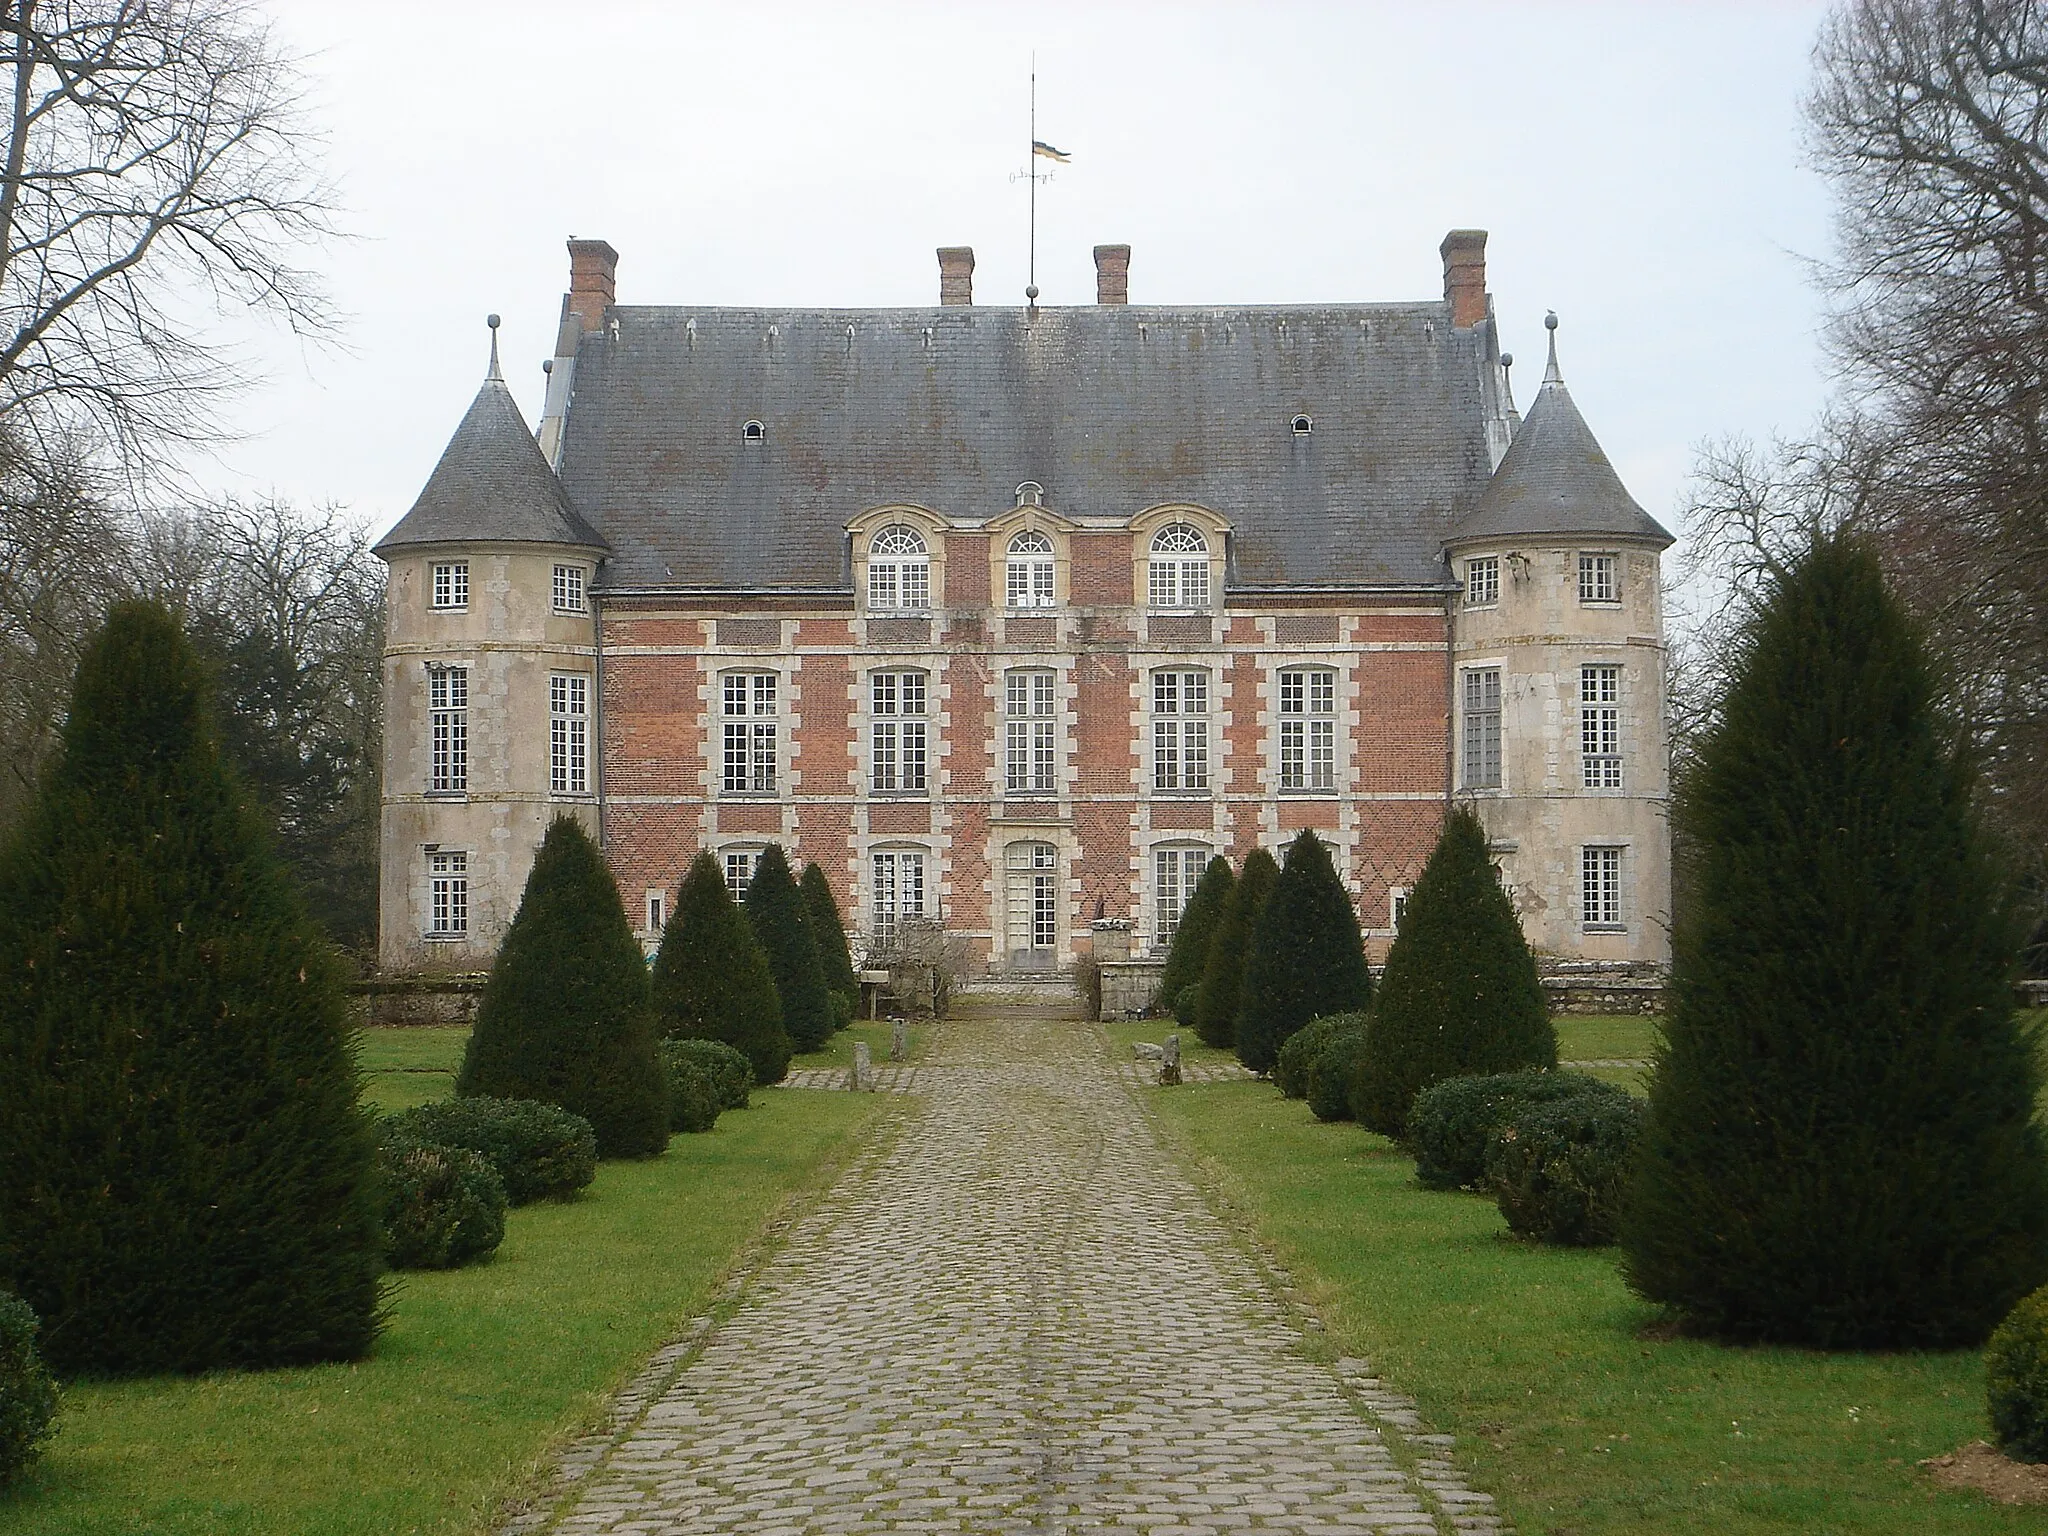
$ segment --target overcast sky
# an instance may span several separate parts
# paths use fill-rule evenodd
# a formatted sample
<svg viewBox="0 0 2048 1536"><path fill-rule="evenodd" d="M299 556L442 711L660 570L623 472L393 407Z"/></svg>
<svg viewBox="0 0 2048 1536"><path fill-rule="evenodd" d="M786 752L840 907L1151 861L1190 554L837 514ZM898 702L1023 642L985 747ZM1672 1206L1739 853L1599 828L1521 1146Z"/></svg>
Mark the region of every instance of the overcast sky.
<svg viewBox="0 0 2048 1536"><path fill-rule="evenodd" d="M502 312L505 373L535 420L573 235L606 238L618 249L621 303L856 306L935 303L937 245L973 245L977 302L1019 304L1025 283L1028 72L1036 50L1038 135L1072 154L1038 196L1041 304L1093 302L1092 244L1129 242L1133 302L1211 304L1405 300L1440 293L1439 240L1451 226L1487 228L1490 285L1525 408L1541 375L1544 309L1559 311L1564 376L1639 501L1669 520L1700 439L1799 430L1825 394L1808 260L1828 248L1826 192L1801 162L1798 111L1821 7L1790 2L1130 5L778 5L267 0L286 43L303 54L348 237L317 256L345 319L342 349L309 350L272 333L251 344L253 385L230 414L238 438L194 471L209 486L348 505L381 529L408 508L483 376L487 311Z"/></svg>

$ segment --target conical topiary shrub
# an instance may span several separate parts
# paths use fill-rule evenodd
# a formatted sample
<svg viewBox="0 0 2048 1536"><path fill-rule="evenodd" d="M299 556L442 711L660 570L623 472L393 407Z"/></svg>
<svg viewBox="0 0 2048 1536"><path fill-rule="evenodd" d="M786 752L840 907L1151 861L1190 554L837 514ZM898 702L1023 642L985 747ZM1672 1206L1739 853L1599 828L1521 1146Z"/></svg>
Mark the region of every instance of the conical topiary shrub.
<svg viewBox="0 0 2048 1536"><path fill-rule="evenodd" d="M1255 922L1280 873L1271 853L1256 848L1245 857L1234 885L1230 888L1209 944L1197 999L1195 1026L1198 1036L1209 1045L1225 1050L1234 1046L1245 965Z"/></svg>
<svg viewBox="0 0 2048 1536"><path fill-rule="evenodd" d="M1692 894L1677 930L1665 1046L1652 1073L1647 1121L1621 1226L1625 1274L1636 1291L1713 1334L1831 1348L1934 1347L1980 1343L2015 1302L2048 1278L2048 1163L2033 1113L2042 1075L2031 1036L2016 1024L2010 985L2020 939L2004 880L1973 812L1970 763L1938 716L1924 651L1865 546L1840 534L1820 537L1777 574L1739 640L1730 687L1682 793L1680 817L1694 856Z"/></svg>
<svg viewBox="0 0 2048 1536"><path fill-rule="evenodd" d="M1535 965L1515 911L1492 863L1484 828L1470 806L1458 806L1449 814L1430 858L1409 897L1401 927L1392 945L1353 1080L1351 1108L1363 1126L1394 1138L1404 1137L1409 1109L1420 1091L1445 1078L1556 1066L1557 1046Z"/></svg>
<svg viewBox="0 0 2048 1536"><path fill-rule="evenodd" d="M1363 1011L1370 1001L1371 981L1356 912L1322 840L1310 829L1302 829L1290 845L1283 868L1253 927L1239 1008L1236 1045L1240 1061L1253 1072L1272 1071L1281 1043L1315 1017Z"/></svg>
<svg viewBox="0 0 2048 1536"><path fill-rule="evenodd" d="M804 902L780 845L770 844L758 860L744 900L745 913L764 952L781 1003L783 1024L797 1052L813 1052L823 1048L835 1030L824 972L806 914Z"/></svg>
<svg viewBox="0 0 2048 1536"><path fill-rule="evenodd" d="M43 1319L43 1355L61 1373L119 1373L265 1367L363 1356L378 1331L382 1243L371 1124L360 1106L342 978L240 789L225 772L210 729L201 669L174 619L156 604L118 605L80 663L60 756L0 856L0 1291L16 1291Z"/></svg>
<svg viewBox="0 0 2048 1536"><path fill-rule="evenodd" d="M1186 991L1200 982L1211 941L1235 879L1228 859L1219 855L1212 857L1182 911L1171 942L1155 996L1154 1011L1174 1014L1185 1027L1193 1027L1192 1008L1188 1018L1180 1019L1176 1004Z"/></svg>
<svg viewBox="0 0 2048 1536"><path fill-rule="evenodd" d="M723 1041L741 1051L752 1065L755 1082L765 1085L781 1081L786 1074L793 1046L783 1026L780 1004L766 958L743 911L731 898L716 857L708 851L699 853L686 874L663 933L651 980L658 1032L669 1037Z"/></svg>
<svg viewBox="0 0 2048 1536"><path fill-rule="evenodd" d="M458 1095L537 1100L559 1106L591 1122L600 1158L652 1156L664 1150L668 1136L668 1107L659 1061L645 964L610 872L578 820L561 816L549 827L485 989L457 1081Z"/></svg>
<svg viewBox="0 0 2048 1536"><path fill-rule="evenodd" d="M845 999L835 1011L835 1023L842 1027L859 1011L860 987L853 965L843 920L824 870L814 861L806 864L799 887L804 900L807 923L816 944L828 991Z"/></svg>

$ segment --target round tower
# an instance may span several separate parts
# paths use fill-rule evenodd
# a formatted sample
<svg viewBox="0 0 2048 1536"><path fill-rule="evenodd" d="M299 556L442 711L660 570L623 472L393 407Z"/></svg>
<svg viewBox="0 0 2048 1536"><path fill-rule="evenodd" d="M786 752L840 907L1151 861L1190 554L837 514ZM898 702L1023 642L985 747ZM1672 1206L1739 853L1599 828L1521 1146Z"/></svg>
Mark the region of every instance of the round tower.
<svg viewBox="0 0 2048 1536"><path fill-rule="evenodd" d="M1542 387L1486 488L1445 540L1444 553L1462 590L1453 607L1453 787L1479 810L1532 947L1563 959L1664 963L1669 957L1670 887L1669 777L1660 563L1673 538L1630 497L1566 390L1557 362L1554 315L1549 315L1550 354Z"/></svg>
<svg viewBox="0 0 2048 1536"><path fill-rule="evenodd" d="M374 549L388 566L380 890L380 967L387 972L487 969L515 912L540 841L554 816L573 813L598 832L597 644L592 586L608 547L571 504L524 420L498 369L495 314L487 378L412 508Z"/></svg>

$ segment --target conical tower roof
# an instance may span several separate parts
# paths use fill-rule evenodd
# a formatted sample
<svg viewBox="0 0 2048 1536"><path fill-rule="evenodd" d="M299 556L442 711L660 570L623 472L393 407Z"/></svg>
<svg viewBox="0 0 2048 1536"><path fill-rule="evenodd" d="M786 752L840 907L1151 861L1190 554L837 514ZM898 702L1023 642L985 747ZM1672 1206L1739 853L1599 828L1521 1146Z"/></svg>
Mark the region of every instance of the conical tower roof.
<svg viewBox="0 0 2048 1536"><path fill-rule="evenodd" d="M542 543L608 549L605 540L578 514L534 438L498 369L494 317L490 372L412 508L374 548L379 555L416 545L474 542Z"/></svg>
<svg viewBox="0 0 2048 1536"><path fill-rule="evenodd" d="M1546 318L1551 334L1548 365L1542 386L1501 462L1469 511L1454 525L1444 542L1453 545L1479 540L1557 536L1627 539L1667 546L1675 540L1629 493L1568 393L1557 365L1554 315Z"/></svg>

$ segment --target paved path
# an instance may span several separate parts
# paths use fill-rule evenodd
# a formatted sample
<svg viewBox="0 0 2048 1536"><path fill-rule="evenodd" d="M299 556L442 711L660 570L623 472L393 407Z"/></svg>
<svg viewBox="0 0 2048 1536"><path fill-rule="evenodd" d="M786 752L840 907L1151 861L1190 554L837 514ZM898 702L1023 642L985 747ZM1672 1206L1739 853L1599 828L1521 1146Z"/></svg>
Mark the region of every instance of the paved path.
<svg viewBox="0 0 2048 1536"><path fill-rule="evenodd" d="M666 1349L619 1402L611 1429L567 1454L556 1494L509 1529L594 1533L1088 1532L1111 1527L1165 1536L1244 1530L1416 1536L1500 1530L1485 1496L1467 1491L1443 1457L1446 1437L1420 1434L1410 1403L1382 1391L1361 1361L1315 1364L1304 1350L1303 1320L1237 1245L1161 1147L1091 1026L1004 1015L941 1030L903 1105L901 1138L841 1178L746 1285L728 1319Z"/></svg>

